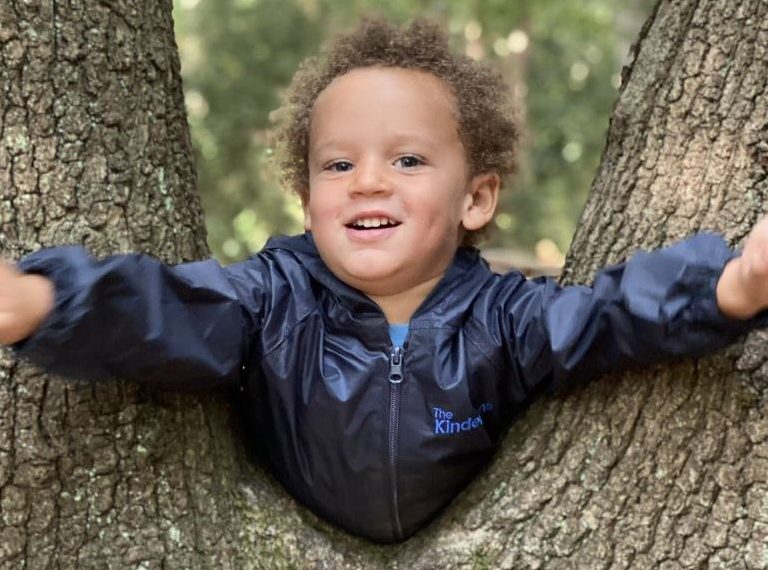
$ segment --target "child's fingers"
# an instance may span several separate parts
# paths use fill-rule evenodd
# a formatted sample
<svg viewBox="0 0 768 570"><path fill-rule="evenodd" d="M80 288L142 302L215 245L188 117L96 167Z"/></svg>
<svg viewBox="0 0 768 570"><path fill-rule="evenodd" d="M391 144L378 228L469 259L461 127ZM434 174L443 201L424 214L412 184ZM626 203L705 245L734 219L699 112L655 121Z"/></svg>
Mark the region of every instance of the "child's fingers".
<svg viewBox="0 0 768 570"><path fill-rule="evenodd" d="M0 259L0 287L12 281L22 275L11 263L4 259Z"/></svg>
<svg viewBox="0 0 768 570"><path fill-rule="evenodd" d="M745 267L748 275L757 278L761 278L768 277L768 218L763 218L753 229L748 239L743 252Z"/></svg>
<svg viewBox="0 0 768 570"><path fill-rule="evenodd" d="M11 265L4 260L0 260L0 344L9 344L19 340L17 328L19 319L16 300L18 287L17 283L18 273Z"/></svg>
<svg viewBox="0 0 768 570"><path fill-rule="evenodd" d="M0 259L0 344L7 344L14 343L27 337L36 329L52 308L53 286L46 278L38 275L28 275L20 272L12 265Z"/></svg>
<svg viewBox="0 0 768 570"><path fill-rule="evenodd" d="M0 310L0 344L6 345L15 343L25 338L28 336L27 331L21 327L18 315L11 311L4 311Z"/></svg>

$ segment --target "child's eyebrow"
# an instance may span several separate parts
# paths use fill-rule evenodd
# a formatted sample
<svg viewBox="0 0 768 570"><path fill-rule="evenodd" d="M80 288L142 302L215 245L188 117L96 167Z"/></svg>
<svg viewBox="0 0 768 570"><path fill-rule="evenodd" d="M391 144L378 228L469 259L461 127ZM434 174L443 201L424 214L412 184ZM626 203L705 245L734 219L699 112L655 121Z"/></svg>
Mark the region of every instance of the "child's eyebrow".
<svg viewBox="0 0 768 570"><path fill-rule="evenodd" d="M310 139L309 150L311 152L316 152L314 153L325 151L328 149L336 149L340 148L344 146L343 141L335 139L330 139L319 144L313 144Z"/></svg>
<svg viewBox="0 0 768 570"><path fill-rule="evenodd" d="M386 139L385 146L389 149L405 145L414 145L430 150L440 146L439 141L435 138L417 131L413 132L403 132L390 135L386 135ZM335 138L315 144L310 143L309 150L312 153L319 153L344 149L357 143L351 140Z"/></svg>
<svg viewBox="0 0 768 570"><path fill-rule="evenodd" d="M397 146L405 144L416 144L430 147L434 147L438 146L438 142L437 137L426 135L420 131L415 131L395 134L390 141L390 146Z"/></svg>

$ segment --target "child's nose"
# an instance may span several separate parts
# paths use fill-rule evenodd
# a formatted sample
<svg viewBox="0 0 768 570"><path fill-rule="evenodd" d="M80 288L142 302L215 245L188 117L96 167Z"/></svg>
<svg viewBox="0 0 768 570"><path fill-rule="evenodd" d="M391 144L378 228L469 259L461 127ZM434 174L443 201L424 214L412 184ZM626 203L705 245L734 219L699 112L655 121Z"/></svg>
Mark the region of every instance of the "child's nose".
<svg viewBox="0 0 768 570"><path fill-rule="evenodd" d="M386 164L382 164L377 161L365 161L358 164L355 170L355 175L352 180L349 189L350 195L368 195L387 194L391 193L391 183L389 179Z"/></svg>

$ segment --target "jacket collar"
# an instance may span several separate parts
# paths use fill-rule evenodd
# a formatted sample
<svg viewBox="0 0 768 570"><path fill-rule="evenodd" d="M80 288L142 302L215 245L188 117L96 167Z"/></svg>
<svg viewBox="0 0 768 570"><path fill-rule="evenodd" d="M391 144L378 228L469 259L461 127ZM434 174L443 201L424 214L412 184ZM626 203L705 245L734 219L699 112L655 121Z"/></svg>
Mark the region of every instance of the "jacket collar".
<svg viewBox="0 0 768 570"><path fill-rule="evenodd" d="M481 258L478 249L470 247L461 247L457 251L453 261L439 282L417 309L411 320L412 327L417 323L428 326L434 321L444 322L454 312L463 310L474 296L473 292L477 290L492 274L486 262ZM276 236L269 239L264 248L266 250L286 250L292 253L315 279L331 291L359 317L367 317L383 320L383 314L379 306L362 292L346 284L330 271L320 256L311 233L307 232L296 236Z"/></svg>

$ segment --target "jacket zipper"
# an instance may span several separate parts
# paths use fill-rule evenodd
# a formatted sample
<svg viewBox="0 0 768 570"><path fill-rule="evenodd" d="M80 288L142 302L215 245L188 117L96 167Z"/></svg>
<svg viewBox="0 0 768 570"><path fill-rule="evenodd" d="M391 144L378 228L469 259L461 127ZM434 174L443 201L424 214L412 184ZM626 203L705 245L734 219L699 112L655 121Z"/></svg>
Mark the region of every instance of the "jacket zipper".
<svg viewBox="0 0 768 570"><path fill-rule="evenodd" d="M401 347L395 346L390 349L389 357L390 361L389 381L390 388L389 441L389 469L391 489L391 503L393 526L396 537L399 541L404 538L400 518L398 499L397 470L398 438L400 407L400 386L404 378L402 370L404 351Z"/></svg>

